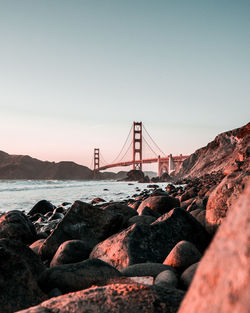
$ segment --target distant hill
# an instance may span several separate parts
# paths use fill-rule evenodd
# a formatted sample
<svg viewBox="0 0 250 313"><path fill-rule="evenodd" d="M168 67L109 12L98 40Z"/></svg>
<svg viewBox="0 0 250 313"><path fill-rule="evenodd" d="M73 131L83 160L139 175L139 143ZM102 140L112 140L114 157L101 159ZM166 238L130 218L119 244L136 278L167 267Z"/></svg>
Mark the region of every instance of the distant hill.
<svg viewBox="0 0 250 313"><path fill-rule="evenodd" d="M84 179L88 180L93 178L93 171L87 167L79 165L73 162L63 161L58 163L38 160L27 155L10 155L6 152L0 151L0 179Z"/></svg>
<svg viewBox="0 0 250 313"><path fill-rule="evenodd" d="M179 170L175 175L181 177L198 177L203 175L208 174L214 171L222 171L226 173L233 171L236 166L237 168L237 162L242 162L242 166L249 169L250 157L250 122L248 124L239 128L222 133L216 136L217 137L206 146L197 150L192 154L183 162L182 166Z"/></svg>

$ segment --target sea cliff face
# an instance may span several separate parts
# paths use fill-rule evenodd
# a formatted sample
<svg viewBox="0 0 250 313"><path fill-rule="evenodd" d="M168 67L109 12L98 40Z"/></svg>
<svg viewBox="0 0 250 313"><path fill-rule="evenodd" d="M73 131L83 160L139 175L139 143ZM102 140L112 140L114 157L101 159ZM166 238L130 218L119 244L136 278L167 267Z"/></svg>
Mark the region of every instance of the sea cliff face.
<svg viewBox="0 0 250 313"><path fill-rule="evenodd" d="M209 174L213 172L221 171L226 174L234 171L238 166L243 167L246 169L249 168L250 144L250 122L248 124L242 127L219 134L215 139L206 146L197 150L184 161L182 166L175 175L182 178L191 177L199 177L205 174Z"/></svg>
<svg viewBox="0 0 250 313"><path fill-rule="evenodd" d="M93 179L93 171L88 168L84 166L79 165L73 162L69 162L63 161L58 163L39 160L26 155L10 155L0 150L0 179Z"/></svg>

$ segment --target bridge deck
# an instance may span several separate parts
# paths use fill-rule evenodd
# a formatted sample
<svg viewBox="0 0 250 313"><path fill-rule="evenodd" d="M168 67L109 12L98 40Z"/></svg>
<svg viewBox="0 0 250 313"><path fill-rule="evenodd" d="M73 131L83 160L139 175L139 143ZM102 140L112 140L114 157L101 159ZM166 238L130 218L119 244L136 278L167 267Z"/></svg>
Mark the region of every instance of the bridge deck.
<svg viewBox="0 0 250 313"><path fill-rule="evenodd" d="M137 160L135 162L137 164L142 163L140 164L153 163L157 163L158 161L161 163L170 161L169 160L169 155L168 157L154 158L149 159ZM122 162L105 165L98 168L99 171L109 169L107 168L120 167L133 165L134 162L132 161L125 161L127 162ZM172 156L172 158L174 161L175 162L183 162L189 155L182 156L182 155L180 156Z"/></svg>

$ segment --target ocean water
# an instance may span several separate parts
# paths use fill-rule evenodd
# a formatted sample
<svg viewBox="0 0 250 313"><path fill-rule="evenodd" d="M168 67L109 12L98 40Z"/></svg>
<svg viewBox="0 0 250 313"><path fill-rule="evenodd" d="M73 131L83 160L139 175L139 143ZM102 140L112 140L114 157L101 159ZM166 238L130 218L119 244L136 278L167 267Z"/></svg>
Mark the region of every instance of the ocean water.
<svg viewBox="0 0 250 313"><path fill-rule="evenodd" d="M85 202L89 202L96 197L100 197L107 201L116 201L123 200L130 197L134 194L137 193L136 188L143 189L147 188L148 184L134 182L130 183L126 182L106 181L91 181L61 180L0 180L0 212L5 212L16 209L20 210L24 210L27 212L40 200L45 199L57 206L65 202L73 203L76 200L80 200ZM158 185L163 188L168 184L166 183L159 183Z"/></svg>

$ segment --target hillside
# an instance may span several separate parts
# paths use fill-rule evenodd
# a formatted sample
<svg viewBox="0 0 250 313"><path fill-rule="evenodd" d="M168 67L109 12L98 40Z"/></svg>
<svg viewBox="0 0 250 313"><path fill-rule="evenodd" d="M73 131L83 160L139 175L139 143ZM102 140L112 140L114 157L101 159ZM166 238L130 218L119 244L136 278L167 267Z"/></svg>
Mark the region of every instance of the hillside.
<svg viewBox="0 0 250 313"><path fill-rule="evenodd" d="M206 146L197 150L192 154L184 161L182 166L179 171L174 174L178 177L199 177L205 174L208 174L214 171L222 171L226 173L234 170L237 166L237 161L242 162L242 166L249 169L250 143L250 122L248 124L242 127L229 131L220 134L211 142Z"/></svg>
<svg viewBox="0 0 250 313"><path fill-rule="evenodd" d="M39 160L26 155L10 155L0 150L0 179L93 179L93 172L88 168L84 166L79 165L73 162L69 162L63 161L58 163Z"/></svg>

